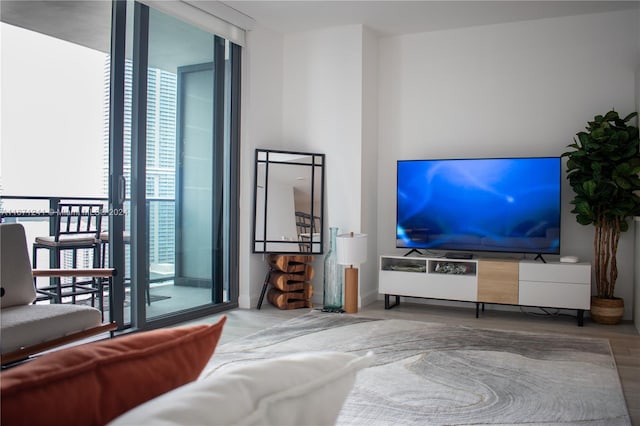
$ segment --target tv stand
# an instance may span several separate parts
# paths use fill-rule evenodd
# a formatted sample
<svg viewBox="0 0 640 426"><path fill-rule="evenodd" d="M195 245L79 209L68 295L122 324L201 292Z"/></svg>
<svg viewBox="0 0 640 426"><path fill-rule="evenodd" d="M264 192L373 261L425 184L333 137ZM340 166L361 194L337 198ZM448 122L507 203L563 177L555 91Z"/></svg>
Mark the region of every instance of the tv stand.
<svg viewBox="0 0 640 426"><path fill-rule="evenodd" d="M538 260L539 258L543 263L547 263L542 254L543 253L539 253L534 259L534 261Z"/></svg>
<svg viewBox="0 0 640 426"><path fill-rule="evenodd" d="M457 259L468 260L473 259L473 255L472 253L458 252L447 252L446 254L445 252L445 257L449 259Z"/></svg>
<svg viewBox="0 0 640 426"><path fill-rule="evenodd" d="M476 304L476 314L479 315L479 307L488 304L494 304L569 309L576 310L576 318L579 326L583 325L584 311L590 309L591 289L591 265L587 263L566 263L554 262L544 263L534 260L476 258L468 260L460 259L447 259L434 257L381 256L379 268L379 291L384 297L386 310L400 305L400 296L470 302ZM395 296L395 304L390 301L391 296Z"/></svg>
<svg viewBox="0 0 640 426"><path fill-rule="evenodd" d="M402 256L406 257L410 255L415 252L416 253L419 255L423 255L422 254L418 249L413 249L411 250Z"/></svg>

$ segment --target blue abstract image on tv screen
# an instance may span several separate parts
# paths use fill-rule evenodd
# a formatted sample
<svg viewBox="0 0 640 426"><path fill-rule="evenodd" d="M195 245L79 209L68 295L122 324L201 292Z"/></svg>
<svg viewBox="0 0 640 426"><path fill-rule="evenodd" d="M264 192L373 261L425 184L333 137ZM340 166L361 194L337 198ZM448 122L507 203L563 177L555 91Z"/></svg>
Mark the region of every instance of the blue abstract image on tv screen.
<svg viewBox="0 0 640 426"><path fill-rule="evenodd" d="M560 253L560 183L561 165L559 157L536 158L421 160L397 161L397 201L396 246L402 248L441 249L448 250L516 252L523 253L556 254Z"/></svg>

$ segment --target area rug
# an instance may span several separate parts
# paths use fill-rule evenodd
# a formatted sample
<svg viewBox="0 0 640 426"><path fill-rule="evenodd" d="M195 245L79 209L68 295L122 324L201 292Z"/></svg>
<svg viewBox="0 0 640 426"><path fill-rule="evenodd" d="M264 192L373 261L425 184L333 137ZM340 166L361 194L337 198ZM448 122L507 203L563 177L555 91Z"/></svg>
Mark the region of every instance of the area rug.
<svg viewBox="0 0 640 426"><path fill-rule="evenodd" d="M631 425L615 363L608 340L549 334L483 329L434 323L392 319L384 320L312 311L304 315L252 335L232 341L219 347L212 358L207 370L232 363L240 363L298 352L330 350L364 354L372 350L375 356L373 365L359 372L355 385L340 414L337 425L473 425L486 424L531 425L568 424Z"/></svg>

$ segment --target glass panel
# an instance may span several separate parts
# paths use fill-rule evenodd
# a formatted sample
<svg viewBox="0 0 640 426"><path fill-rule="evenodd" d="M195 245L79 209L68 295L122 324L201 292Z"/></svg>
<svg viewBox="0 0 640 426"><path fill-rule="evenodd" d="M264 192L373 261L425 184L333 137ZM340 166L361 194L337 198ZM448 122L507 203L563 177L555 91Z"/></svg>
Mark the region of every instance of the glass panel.
<svg viewBox="0 0 640 426"><path fill-rule="evenodd" d="M200 66L179 68L180 82L180 100L181 106L179 147L181 154L178 203L179 219L178 225L181 229L180 242L177 252L179 269L175 284L211 287L212 264L211 259L212 252L213 182L213 131L212 127L213 107L213 69L210 63Z"/></svg>
<svg viewBox="0 0 640 426"><path fill-rule="evenodd" d="M148 227L148 284L146 315L149 319L213 303L213 228L216 218L214 196L214 175L216 162L214 156L214 73L213 69L214 36L150 8L149 19L149 61L148 76L146 192Z"/></svg>

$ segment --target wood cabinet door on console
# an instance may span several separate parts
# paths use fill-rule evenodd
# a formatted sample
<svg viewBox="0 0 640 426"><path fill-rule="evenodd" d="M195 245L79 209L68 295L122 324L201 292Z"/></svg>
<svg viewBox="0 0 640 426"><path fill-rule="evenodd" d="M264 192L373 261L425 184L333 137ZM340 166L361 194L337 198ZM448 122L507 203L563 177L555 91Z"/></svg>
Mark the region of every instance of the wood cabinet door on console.
<svg viewBox="0 0 640 426"><path fill-rule="evenodd" d="M518 304L519 297L518 293L519 283L519 264L518 260L504 259L480 259L478 263L478 277L477 298L478 302L509 304Z"/></svg>

